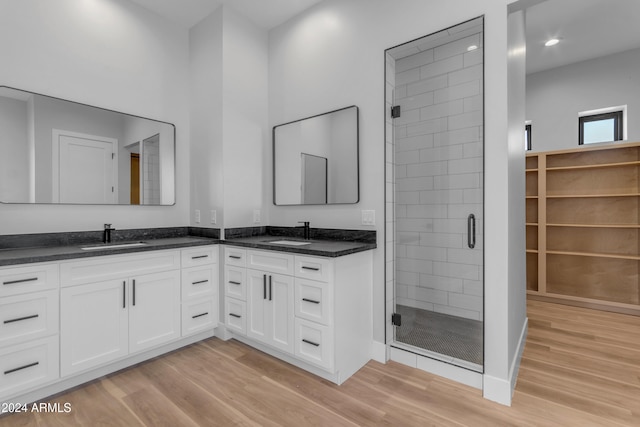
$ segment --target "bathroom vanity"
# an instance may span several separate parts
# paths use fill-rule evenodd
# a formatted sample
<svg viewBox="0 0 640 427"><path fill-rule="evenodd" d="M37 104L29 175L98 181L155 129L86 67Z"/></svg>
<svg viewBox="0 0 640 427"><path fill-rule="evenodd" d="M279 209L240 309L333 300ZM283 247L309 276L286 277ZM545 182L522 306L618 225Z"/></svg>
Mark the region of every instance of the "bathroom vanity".
<svg viewBox="0 0 640 427"><path fill-rule="evenodd" d="M227 240L224 249L224 279L225 299L224 320L228 334L234 338L337 384L342 383L370 360L372 340L372 260L371 245L353 242L308 241L267 236Z"/></svg>
<svg viewBox="0 0 640 427"><path fill-rule="evenodd" d="M212 336L218 323L218 247L216 239L181 237L145 241L145 245L86 250L87 246L71 245L5 250L0 257L0 401L31 402L156 356Z"/></svg>

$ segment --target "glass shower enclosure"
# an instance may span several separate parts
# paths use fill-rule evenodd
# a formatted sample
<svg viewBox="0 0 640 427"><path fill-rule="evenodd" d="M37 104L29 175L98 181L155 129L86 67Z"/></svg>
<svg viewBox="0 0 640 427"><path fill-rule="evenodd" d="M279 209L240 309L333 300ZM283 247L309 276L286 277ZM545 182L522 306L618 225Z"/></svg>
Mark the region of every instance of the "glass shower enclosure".
<svg viewBox="0 0 640 427"><path fill-rule="evenodd" d="M393 303L388 305L388 335L392 335L391 346L479 372L483 372L483 270L484 166L483 21L481 17L386 50L386 104L388 109L386 130L387 274L387 289L393 291Z"/></svg>

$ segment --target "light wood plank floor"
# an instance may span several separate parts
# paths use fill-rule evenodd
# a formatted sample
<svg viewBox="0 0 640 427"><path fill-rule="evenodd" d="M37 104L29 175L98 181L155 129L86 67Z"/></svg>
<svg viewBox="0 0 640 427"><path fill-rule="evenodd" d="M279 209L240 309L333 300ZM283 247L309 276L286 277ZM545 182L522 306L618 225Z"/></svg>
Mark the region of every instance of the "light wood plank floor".
<svg viewBox="0 0 640 427"><path fill-rule="evenodd" d="M372 361L340 387L332 384L234 341L226 342L213 338L109 376L55 397L49 402L70 403L72 408L69 414L33 413L9 415L0 418L0 426L277 426L510 426L640 426L640 318L530 300L528 304L529 333L512 406L506 407L483 399L480 391L392 362L385 365Z"/></svg>

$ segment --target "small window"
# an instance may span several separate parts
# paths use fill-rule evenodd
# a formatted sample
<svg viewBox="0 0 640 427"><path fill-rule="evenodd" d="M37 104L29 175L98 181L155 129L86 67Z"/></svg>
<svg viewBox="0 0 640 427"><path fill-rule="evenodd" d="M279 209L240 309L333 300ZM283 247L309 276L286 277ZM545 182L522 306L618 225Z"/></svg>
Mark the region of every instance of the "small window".
<svg viewBox="0 0 640 427"><path fill-rule="evenodd" d="M579 145L603 142L616 141L624 139L623 130L623 110L597 114L580 116L579 119Z"/></svg>
<svg viewBox="0 0 640 427"><path fill-rule="evenodd" d="M525 147L526 151L531 151L532 147L531 144L531 140L532 132L531 134L532 127L530 123L525 125Z"/></svg>

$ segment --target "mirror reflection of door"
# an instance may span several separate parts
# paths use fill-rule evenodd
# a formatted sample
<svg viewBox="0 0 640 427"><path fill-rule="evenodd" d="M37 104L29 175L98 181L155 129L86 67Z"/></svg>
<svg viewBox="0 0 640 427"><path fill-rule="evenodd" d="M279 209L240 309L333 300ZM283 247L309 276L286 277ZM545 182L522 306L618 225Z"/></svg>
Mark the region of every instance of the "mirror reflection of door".
<svg viewBox="0 0 640 427"><path fill-rule="evenodd" d="M58 130L53 130L53 191L54 201L65 203L111 204L116 202L115 163L115 155L117 144L117 139Z"/></svg>
<svg viewBox="0 0 640 427"><path fill-rule="evenodd" d="M301 153L302 159L302 204L327 204L327 158L303 153Z"/></svg>
<svg viewBox="0 0 640 427"><path fill-rule="evenodd" d="M130 204L135 205L140 205L140 157L138 153L131 153L130 160Z"/></svg>

